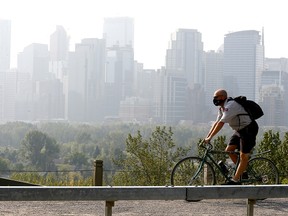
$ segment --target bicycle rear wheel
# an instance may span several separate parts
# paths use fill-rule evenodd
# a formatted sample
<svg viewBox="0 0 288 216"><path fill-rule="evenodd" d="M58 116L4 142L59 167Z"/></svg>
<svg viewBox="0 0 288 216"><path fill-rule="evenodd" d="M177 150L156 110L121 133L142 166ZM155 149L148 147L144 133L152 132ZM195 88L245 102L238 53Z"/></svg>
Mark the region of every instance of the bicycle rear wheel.
<svg viewBox="0 0 288 216"><path fill-rule="evenodd" d="M179 161L174 167L171 174L171 185L177 186L208 185L214 185L216 181L215 178L215 173L213 168L208 162L204 161L200 158L196 157L188 157Z"/></svg>
<svg viewBox="0 0 288 216"><path fill-rule="evenodd" d="M270 160L266 158L260 157L256 157L258 158L253 158L249 160L247 168L248 179L247 183L250 184L278 184L279 182L279 174L277 169L274 163Z"/></svg>

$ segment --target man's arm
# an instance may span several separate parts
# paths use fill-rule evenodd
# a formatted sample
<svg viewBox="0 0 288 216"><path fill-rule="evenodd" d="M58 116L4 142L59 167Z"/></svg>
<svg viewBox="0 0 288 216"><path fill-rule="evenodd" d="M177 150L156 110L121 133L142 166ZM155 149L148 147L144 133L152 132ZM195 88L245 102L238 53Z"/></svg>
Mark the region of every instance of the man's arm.
<svg viewBox="0 0 288 216"><path fill-rule="evenodd" d="M219 121L215 123L214 124L208 134L206 138L205 137L205 142L207 143L221 130L225 123L220 121Z"/></svg>

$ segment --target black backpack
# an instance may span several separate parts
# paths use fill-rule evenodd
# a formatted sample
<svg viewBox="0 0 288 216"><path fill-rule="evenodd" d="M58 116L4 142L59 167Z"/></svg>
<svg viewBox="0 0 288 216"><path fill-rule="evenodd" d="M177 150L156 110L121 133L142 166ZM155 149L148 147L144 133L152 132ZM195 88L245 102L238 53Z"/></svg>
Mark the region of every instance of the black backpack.
<svg viewBox="0 0 288 216"><path fill-rule="evenodd" d="M258 119L264 115L264 113L261 107L255 102L251 100L246 100L248 99L244 96L237 96L239 97L231 98L231 99L235 101L241 105L242 105L245 110L248 114L252 120L254 120Z"/></svg>

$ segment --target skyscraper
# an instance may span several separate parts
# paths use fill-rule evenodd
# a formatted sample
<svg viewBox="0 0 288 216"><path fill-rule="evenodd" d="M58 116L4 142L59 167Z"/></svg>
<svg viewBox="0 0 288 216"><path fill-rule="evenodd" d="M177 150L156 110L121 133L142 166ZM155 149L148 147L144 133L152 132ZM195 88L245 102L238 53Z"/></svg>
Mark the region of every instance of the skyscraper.
<svg viewBox="0 0 288 216"><path fill-rule="evenodd" d="M22 52L18 54L18 68L19 72L23 73L27 73L30 74L31 78L33 81L37 81L44 80L48 78L51 78L49 71L49 58L48 45L46 44L33 43L25 47Z"/></svg>
<svg viewBox="0 0 288 216"><path fill-rule="evenodd" d="M287 100L288 96L288 59L282 58L266 58L265 61L265 69L262 74L261 85L260 97L261 105L265 114L261 120L264 125L283 126L288 126L288 119L287 115L288 111L288 104Z"/></svg>
<svg viewBox="0 0 288 216"><path fill-rule="evenodd" d="M166 52L166 62L167 84L163 88L163 98L164 104L163 109L164 122L170 122L177 123L181 120L191 120L197 122L201 121L199 117L199 109L203 109L202 102L204 106L205 101L198 97L201 94L198 94L199 90L203 88L204 84L203 59L203 45L201 33L194 29L180 29L172 35L171 42L169 47Z"/></svg>
<svg viewBox="0 0 288 216"><path fill-rule="evenodd" d="M106 47L105 77L105 108L106 116L118 116L119 112L120 102L128 97L133 97L134 71L134 19L127 17L116 17L114 18L105 18L104 22L103 31L103 38L105 39Z"/></svg>
<svg viewBox="0 0 288 216"><path fill-rule="evenodd" d="M10 58L11 40L11 21L9 20L0 20L0 72L4 72L9 70L10 68Z"/></svg>
<svg viewBox="0 0 288 216"><path fill-rule="evenodd" d="M50 60L49 64L50 72L54 73L56 78L60 79L62 82L64 74L64 71L67 66L68 55L69 47L69 38L65 30L62 26L56 26L56 30L50 37Z"/></svg>
<svg viewBox="0 0 288 216"><path fill-rule="evenodd" d="M104 81L105 55L105 44L103 39L91 38L83 39L81 43L75 45L75 52L71 52L69 56L68 71L69 71L68 80L68 119L74 121L86 121L88 122L100 120L100 118L103 118L101 108L102 108L101 101L103 95Z"/></svg>
<svg viewBox="0 0 288 216"><path fill-rule="evenodd" d="M205 68L205 89L206 97L205 95L206 101L206 105L211 105L211 99L215 91L216 90L223 87L223 51L219 50L218 52L213 51L205 52L204 56Z"/></svg>
<svg viewBox="0 0 288 216"><path fill-rule="evenodd" d="M175 33L173 34L171 39L170 46L166 53L166 67L168 71L173 71L176 73L183 73L187 80L189 87L193 89L193 85L197 84L204 85L204 76L202 68L203 48L202 36L201 33L194 29L180 29Z"/></svg>
<svg viewBox="0 0 288 216"><path fill-rule="evenodd" d="M244 95L249 99L255 100L259 100L259 94L261 78L261 74L263 70L264 64L264 48L259 31L251 30L245 30L247 31L242 31L230 33L225 35L224 42L224 63L223 70L224 82L224 86L228 91L231 96Z"/></svg>
<svg viewBox="0 0 288 216"><path fill-rule="evenodd" d="M134 49L134 20L133 18L125 17L115 17L113 18L105 18L104 22L103 37L106 41L106 48L110 48L114 46L123 47L129 46Z"/></svg>

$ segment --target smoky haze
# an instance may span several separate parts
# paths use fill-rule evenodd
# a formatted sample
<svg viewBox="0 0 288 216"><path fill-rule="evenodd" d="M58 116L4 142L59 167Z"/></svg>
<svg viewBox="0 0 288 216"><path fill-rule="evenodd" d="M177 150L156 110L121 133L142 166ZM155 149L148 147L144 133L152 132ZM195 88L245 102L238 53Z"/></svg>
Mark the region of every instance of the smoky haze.
<svg viewBox="0 0 288 216"><path fill-rule="evenodd" d="M269 94L269 100L279 94L284 102L287 96L287 49L285 49L287 31L279 27L286 14L279 5L286 2L280 1L276 4L271 1L261 2L261 11L257 2L237 1L232 5L229 0L218 3L206 0L200 3L183 1L167 1L165 7L158 2L146 1L136 3L132 1L108 1L104 3L89 1L79 2L60 1L45 1L41 3L31 0L24 3L12 0L1 7L0 40L1 103L0 122L15 121L53 121L104 122L160 123L168 124L191 123L195 124L204 123L214 120L215 108L211 106L211 98L215 88L226 87L233 97L242 93L264 105L270 102L263 96ZM263 108L272 115L263 119L262 125L287 125L287 119L277 117L277 113L288 109L284 104L275 108L267 106ZM230 37L235 44L229 48L235 53L227 53ZM247 53L243 51L237 44L247 47ZM269 16L277 5L277 14ZM227 65L232 65L227 73ZM268 92L278 92L274 96ZM251 53L253 48L258 53ZM237 33L242 36L236 38Z"/></svg>

